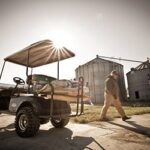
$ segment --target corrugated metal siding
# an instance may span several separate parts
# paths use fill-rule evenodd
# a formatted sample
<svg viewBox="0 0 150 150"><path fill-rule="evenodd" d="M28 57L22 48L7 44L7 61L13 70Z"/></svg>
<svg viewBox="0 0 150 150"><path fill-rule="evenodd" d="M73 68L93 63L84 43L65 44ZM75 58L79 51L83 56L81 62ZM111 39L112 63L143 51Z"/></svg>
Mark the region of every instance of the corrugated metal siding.
<svg viewBox="0 0 150 150"><path fill-rule="evenodd" d="M144 69L142 70L138 70L133 72L129 72L127 75L128 84L128 88L129 92L130 100L150 100L150 87L148 77L149 74L150 76L150 69ZM138 93L139 97L139 99L136 95L136 91Z"/></svg>
<svg viewBox="0 0 150 150"><path fill-rule="evenodd" d="M121 98L122 100L126 99L126 93L124 79L123 66L119 64L114 62L114 63L111 62L103 59L97 58L83 65L78 67L76 70L76 78L78 78L81 76L83 76L85 81L85 85L87 82L90 90L90 96L93 103L102 103L104 99L104 82L105 80L112 70L114 70L114 69L118 71L120 75L119 86L120 84L121 94Z"/></svg>

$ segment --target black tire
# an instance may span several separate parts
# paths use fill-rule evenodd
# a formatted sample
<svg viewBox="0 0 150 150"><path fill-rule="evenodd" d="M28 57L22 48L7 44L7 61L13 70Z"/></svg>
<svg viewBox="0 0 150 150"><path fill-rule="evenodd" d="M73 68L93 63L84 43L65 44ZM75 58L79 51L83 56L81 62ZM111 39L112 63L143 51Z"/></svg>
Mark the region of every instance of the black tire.
<svg viewBox="0 0 150 150"><path fill-rule="evenodd" d="M39 129L40 123L38 116L35 114L31 107L24 107L22 108L18 111L18 112L16 116L15 123L15 129L17 134L21 137L31 137L36 135Z"/></svg>
<svg viewBox="0 0 150 150"><path fill-rule="evenodd" d="M49 122L49 118L40 118L40 124L45 124Z"/></svg>
<svg viewBox="0 0 150 150"><path fill-rule="evenodd" d="M54 127L57 128L62 128L66 126L69 122L70 117L69 119L69 117L65 118L62 118L64 119L60 118L59 119L57 118L51 118L51 122Z"/></svg>

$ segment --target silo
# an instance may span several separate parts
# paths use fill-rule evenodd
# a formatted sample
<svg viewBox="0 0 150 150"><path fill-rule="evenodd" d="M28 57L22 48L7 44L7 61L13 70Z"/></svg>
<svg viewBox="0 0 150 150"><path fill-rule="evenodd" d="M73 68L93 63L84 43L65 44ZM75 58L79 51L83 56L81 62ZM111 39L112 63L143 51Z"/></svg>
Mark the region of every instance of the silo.
<svg viewBox="0 0 150 150"><path fill-rule="evenodd" d="M143 101L143 100L145 101L150 100L150 62L149 60L145 62L136 67L137 68L132 68L130 72L127 73L128 88L130 100Z"/></svg>
<svg viewBox="0 0 150 150"><path fill-rule="evenodd" d="M88 85L88 86L90 90L90 97L93 103L103 103L104 99L104 82L105 80L112 70L117 70L120 76L119 80L120 92L120 97L122 101L126 99L126 94L125 85L124 76L123 65L120 64L112 61L107 61L109 60L102 59L97 56L96 58L90 61L85 64L81 65L75 70L76 72L76 76L77 80L80 76L83 76L84 78L85 84Z"/></svg>

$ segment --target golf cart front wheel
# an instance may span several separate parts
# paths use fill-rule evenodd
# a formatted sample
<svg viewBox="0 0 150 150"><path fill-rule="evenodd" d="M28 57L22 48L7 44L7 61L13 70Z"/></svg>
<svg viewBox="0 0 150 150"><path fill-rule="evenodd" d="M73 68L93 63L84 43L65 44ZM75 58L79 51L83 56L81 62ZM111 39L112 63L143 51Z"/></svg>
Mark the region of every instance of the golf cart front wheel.
<svg viewBox="0 0 150 150"><path fill-rule="evenodd" d="M54 127L57 128L63 128L65 126L69 123L69 117L65 118L51 118L51 122Z"/></svg>
<svg viewBox="0 0 150 150"><path fill-rule="evenodd" d="M38 118L32 109L33 108L28 107L24 107L22 108L18 111L18 112L16 116L15 122L15 126L16 132L19 136L24 137L30 137L35 136L39 129L40 123Z"/></svg>

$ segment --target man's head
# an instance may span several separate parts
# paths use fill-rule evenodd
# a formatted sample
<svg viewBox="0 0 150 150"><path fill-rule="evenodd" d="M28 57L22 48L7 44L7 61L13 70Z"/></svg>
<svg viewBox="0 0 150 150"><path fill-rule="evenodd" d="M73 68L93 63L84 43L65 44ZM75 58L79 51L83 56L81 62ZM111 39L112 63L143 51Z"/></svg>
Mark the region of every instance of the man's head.
<svg viewBox="0 0 150 150"><path fill-rule="evenodd" d="M119 75L117 71L115 70L114 70L109 74L116 80L117 80Z"/></svg>

